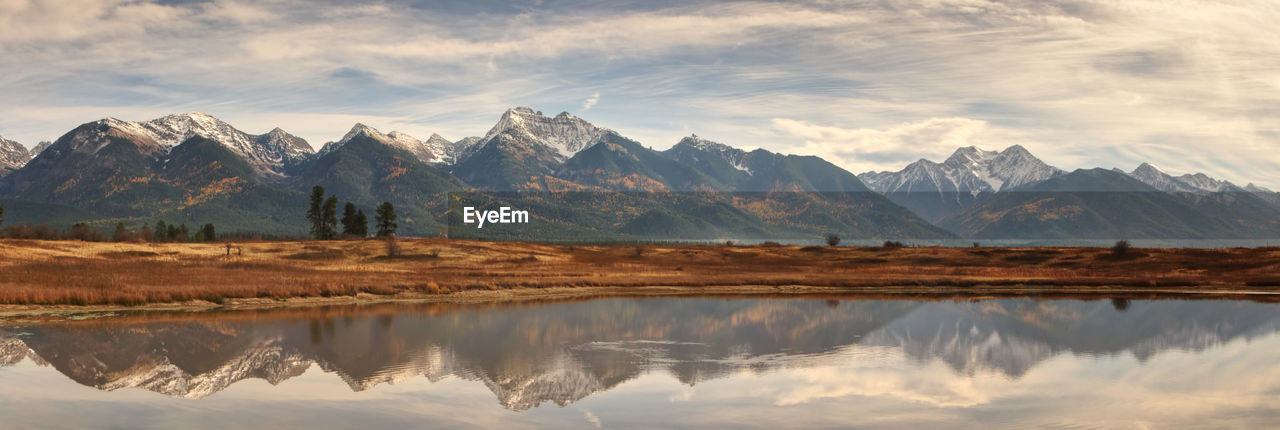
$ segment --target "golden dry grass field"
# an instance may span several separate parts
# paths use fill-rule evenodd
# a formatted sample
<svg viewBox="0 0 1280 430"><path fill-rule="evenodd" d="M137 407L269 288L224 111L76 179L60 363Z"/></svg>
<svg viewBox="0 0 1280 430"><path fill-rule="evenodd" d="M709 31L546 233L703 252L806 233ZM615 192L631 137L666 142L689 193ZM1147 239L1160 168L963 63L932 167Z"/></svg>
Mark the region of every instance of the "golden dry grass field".
<svg viewBox="0 0 1280 430"><path fill-rule="evenodd" d="M236 299L283 299L309 297L431 295L480 290L606 287L613 293L635 287L658 286L691 289L714 287L721 294L735 287L804 286L838 293L1007 293L1280 292L1280 248L1228 249L1134 249L1121 256L1102 248L916 248L686 245L682 246L569 246L434 239L401 239L398 257L387 257L386 243L376 240L235 243L229 256L225 244L96 243L67 241L0 240L0 305L123 305L201 301L217 304Z"/></svg>

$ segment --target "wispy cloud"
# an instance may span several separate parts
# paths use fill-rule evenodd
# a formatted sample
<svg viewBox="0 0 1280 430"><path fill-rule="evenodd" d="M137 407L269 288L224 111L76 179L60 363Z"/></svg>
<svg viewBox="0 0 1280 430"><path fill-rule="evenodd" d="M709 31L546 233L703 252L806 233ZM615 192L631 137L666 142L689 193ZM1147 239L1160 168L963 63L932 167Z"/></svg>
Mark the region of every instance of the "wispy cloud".
<svg viewBox="0 0 1280 430"><path fill-rule="evenodd" d="M991 132L988 122L966 118L932 118L921 121L897 125L886 129L849 129L821 125L785 118L774 118L771 123L775 129L786 135L801 139L804 143L793 148L792 152L822 155L830 161L841 164L858 172L869 170L898 170L903 160L912 160L926 157L941 158L960 147L969 146L1005 146L1005 142L994 141L990 138Z"/></svg>
<svg viewBox="0 0 1280 430"><path fill-rule="evenodd" d="M584 408L580 408L584 415L585 420L596 428L602 428L602 422L600 418L595 414L588 410Z"/></svg>
<svg viewBox="0 0 1280 430"><path fill-rule="evenodd" d="M371 5L293 0L161 2L102 0L0 1L0 94L0 134L29 144L54 137L79 123L109 115L142 120L174 111L200 110L254 123L244 128L285 127L317 143L340 136L350 124L286 121L335 115L385 120L377 127L427 135L435 131L454 138L482 133L507 106L530 105L546 111L590 111L589 119L661 148L692 132L734 145L825 155L852 170L897 168L917 158L944 156L956 143L996 146L1019 142L1059 167L1125 167L1149 160L1176 171L1201 171L1236 181L1253 180L1280 189L1280 77L1280 10L1267 0L1223 2L1139 0L1117 3L1098 0L1037 1L938 0L636 3L550 2L536 8L504 3L423 5L392 0ZM584 89L609 93L610 102L599 106L596 94L583 101Z"/></svg>
<svg viewBox="0 0 1280 430"><path fill-rule="evenodd" d="M586 111L590 109L598 103L600 99L600 92L595 92L592 96L587 99L583 102L581 110Z"/></svg>

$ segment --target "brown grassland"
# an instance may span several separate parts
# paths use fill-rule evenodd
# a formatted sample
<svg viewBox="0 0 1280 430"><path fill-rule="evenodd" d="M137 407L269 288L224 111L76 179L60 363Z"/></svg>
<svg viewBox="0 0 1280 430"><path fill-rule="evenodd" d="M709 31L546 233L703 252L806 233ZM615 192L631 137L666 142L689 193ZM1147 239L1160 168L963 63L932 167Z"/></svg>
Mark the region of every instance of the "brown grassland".
<svg viewBox="0 0 1280 430"><path fill-rule="evenodd" d="M585 295L756 294L801 293L811 294L1020 295L1107 295L1162 294L1269 295L1280 292L1280 248L1224 249L1133 249L1119 256L1104 248L919 248L684 245L581 246L429 239L401 239L399 256L387 257L386 243L376 240L236 243L229 256L225 244L97 243L67 241L0 240L0 310L29 309L52 306L134 306L167 302L208 307L313 299L317 304L346 300L432 300L453 296L458 301Z"/></svg>

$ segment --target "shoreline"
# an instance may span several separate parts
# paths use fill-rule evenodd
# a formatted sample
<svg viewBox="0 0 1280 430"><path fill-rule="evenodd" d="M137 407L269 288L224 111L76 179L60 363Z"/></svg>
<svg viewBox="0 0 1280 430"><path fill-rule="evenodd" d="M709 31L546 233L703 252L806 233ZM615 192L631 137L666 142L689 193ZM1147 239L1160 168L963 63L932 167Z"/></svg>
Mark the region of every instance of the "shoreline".
<svg viewBox="0 0 1280 430"><path fill-rule="evenodd" d="M950 288L907 286L840 287L798 285L733 285L729 286L650 286L521 288L497 290L473 290L444 294L428 294L408 292L385 295L362 293L352 296L330 297L295 297L276 299L254 298L228 299L221 304L200 300L171 303L151 303L140 305L46 305L0 304L0 327L61 321L102 320L123 315L154 313L176 313L193 314L223 312L259 311L346 306L438 304L460 305L531 304L547 301L578 301L619 298L698 298L828 300L991 300L1020 298L1042 300L1168 299L1179 300L1247 300L1280 303L1280 290L1202 288L1061 286L1014 287L1002 286L954 287Z"/></svg>
<svg viewBox="0 0 1280 430"><path fill-rule="evenodd" d="M384 241L371 240L234 242L235 255L227 253L226 244L50 241L0 239L0 319L39 315L76 315L154 311L181 312L382 303L498 303L602 297L713 296L794 297L823 295L942 299L966 299L990 297L1161 297L1240 298L1280 302L1280 248L1206 249L1135 248L1120 254L1104 248L1013 248L829 247L786 245L558 245L442 239L401 239L392 256Z"/></svg>

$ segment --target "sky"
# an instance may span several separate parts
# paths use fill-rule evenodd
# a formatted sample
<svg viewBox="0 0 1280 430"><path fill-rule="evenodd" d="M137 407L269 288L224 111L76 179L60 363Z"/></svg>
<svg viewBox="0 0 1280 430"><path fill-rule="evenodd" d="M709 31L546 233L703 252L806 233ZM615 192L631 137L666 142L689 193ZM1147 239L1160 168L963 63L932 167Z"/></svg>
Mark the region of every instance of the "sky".
<svg viewBox="0 0 1280 430"><path fill-rule="evenodd" d="M1280 3L1273 1L1110 0L1068 1L902 0L760 2L646 0L630 1L396 1L364 2L282 0L248 1L0 0L0 135L30 147L104 116L139 121L179 112L204 111L253 134L280 127L318 146L341 137L355 122L425 138L434 132L452 140L484 134L509 107L528 106L552 116L564 110L660 150L691 134L735 146L822 157L853 172L897 170L922 157L939 162L961 145L997 150L1018 143L1057 168L1132 168L1148 161L1174 174L1201 172L1242 185L1251 182L1280 190L1280 17Z"/></svg>

